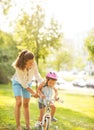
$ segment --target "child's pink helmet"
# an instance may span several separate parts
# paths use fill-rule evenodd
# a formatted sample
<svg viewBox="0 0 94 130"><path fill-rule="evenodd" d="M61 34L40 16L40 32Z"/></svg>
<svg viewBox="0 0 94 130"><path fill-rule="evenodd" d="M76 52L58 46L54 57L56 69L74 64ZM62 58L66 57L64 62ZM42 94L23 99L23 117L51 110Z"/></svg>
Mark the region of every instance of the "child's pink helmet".
<svg viewBox="0 0 94 130"><path fill-rule="evenodd" d="M46 76L46 78L51 79L57 80L57 74L54 72L49 72Z"/></svg>

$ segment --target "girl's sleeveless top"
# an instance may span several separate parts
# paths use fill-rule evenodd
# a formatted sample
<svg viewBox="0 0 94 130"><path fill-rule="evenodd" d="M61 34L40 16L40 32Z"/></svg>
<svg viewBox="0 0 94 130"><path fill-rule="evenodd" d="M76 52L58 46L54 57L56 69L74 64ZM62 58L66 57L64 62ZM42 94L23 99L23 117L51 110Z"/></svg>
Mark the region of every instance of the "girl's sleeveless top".
<svg viewBox="0 0 94 130"><path fill-rule="evenodd" d="M42 88L42 93L45 95L46 99L51 100L52 99L53 89L50 87L46 86ZM39 102L42 103L43 101L43 99L41 98L39 98Z"/></svg>

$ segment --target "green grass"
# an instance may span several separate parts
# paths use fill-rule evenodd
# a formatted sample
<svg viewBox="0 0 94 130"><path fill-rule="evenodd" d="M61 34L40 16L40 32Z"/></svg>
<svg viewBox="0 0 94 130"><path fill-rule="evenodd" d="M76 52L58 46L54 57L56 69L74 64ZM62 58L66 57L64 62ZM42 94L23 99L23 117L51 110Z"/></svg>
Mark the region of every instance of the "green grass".
<svg viewBox="0 0 94 130"><path fill-rule="evenodd" d="M94 97L92 96L86 95L82 95L72 94L64 93L63 91L59 91L60 97L62 97L64 99L64 103L63 104L59 103L56 103L57 109L55 116L58 120L58 122L54 123L52 123L50 130L54 130L54 126L58 126L59 129L57 130L94 130ZM0 130L15 130L15 122L14 113L15 99L13 94L11 85L0 85ZM31 125L33 128L34 130L34 125L38 118L39 112L37 101L37 99L33 98L31 98L30 105L30 113L31 119L30 121ZM23 115L23 110L22 108L21 115L21 123L24 130L25 123Z"/></svg>

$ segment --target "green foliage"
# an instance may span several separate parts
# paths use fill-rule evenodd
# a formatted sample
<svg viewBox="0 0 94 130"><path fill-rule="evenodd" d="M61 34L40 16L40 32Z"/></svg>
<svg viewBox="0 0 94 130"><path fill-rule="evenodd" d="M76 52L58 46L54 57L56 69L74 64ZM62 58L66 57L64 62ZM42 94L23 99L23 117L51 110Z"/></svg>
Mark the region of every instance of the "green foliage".
<svg viewBox="0 0 94 130"><path fill-rule="evenodd" d="M11 35L7 33L5 33L1 31L0 32L0 83L8 83L11 77L11 76L13 73L14 72L11 66L11 65L17 54L16 55L17 51L15 44L16 46L16 44L14 40L13 40Z"/></svg>
<svg viewBox="0 0 94 130"><path fill-rule="evenodd" d="M72 57L70 50L67 49L69 48L67 48L63 46L64 47L60 47L58 50L58 52L55 50L51 51L53 52L50 56L49 54L48 61L48 68L52 68L52 65L54 69L58 71L60 71L66 69L64 70L68 69L67 70L72 68L72 59L71 61ZM50 63L49 61L50 59Z"/></svg>
<svg viewBox="0 0 94 130"><path fill-rule="evenodd" d="M39 59L41 58L45 60L45 59L51 52L51 48L56 49L57 49L61 46L61 42L63 34L60 31L61 27L58 24L54 19L51 19L51 21L47 27L45 25L45 12L42 7L38 4L38 6L37 4L35 9L34 7L33 14L31 16L26 13L23 12L23 13L22 17L18 20L17 25L15 30L15 34L14 37L17 42L17 48L21 50L26 48L32 51L35 55L37 63L39 63Z"/></svg>
<svg viewBox="0 0 94 130"><path fill-rule="evenodd" d="M57 63L58 65L58 71L61 71L59 69L62 69L63 67L63 70L66 69L64 70L72 68L71 67L71 54L69 50L64 48L60 48L60 50L57 56L56 57L57 60L58 58ZM69 66L70 66L70 67L69 68Z"/></svg>
<svg viewBox="0 0 94 130"><path fill-rule="evenodd" d="M75 63L74 64L75 68L78 68L78 70L83 70L83 69L85 66L86 65L83 57L80 56L75 59Z"/></svg>
<svg viewBox="0 0 94 130"><path fill-rule="evenodd" d="M7 15L9 10L11 6L11 4L10 6L11 0L0 0L0 4L2 8L4 16L5 15Z"/></svg>
<svg viewBox="0 0 94 130"><path fill-rule="evenodd" d="M47 49L48 47L51 51L51 48L55 49L59 49L62 45L63 35L62 28L57 21L53 18L51 18L51 19L48 26L46 27L45 34L44 38L47 43L46 42L47 45Z"/></svg>
<svg viewBox="0 0 94 130"><path fill-rule="evenodd" d="M90 60L94 62L94 29L92 29L91 32L90 32L85 40L85 47L86 47L89 54L89 60Z"/></svg>

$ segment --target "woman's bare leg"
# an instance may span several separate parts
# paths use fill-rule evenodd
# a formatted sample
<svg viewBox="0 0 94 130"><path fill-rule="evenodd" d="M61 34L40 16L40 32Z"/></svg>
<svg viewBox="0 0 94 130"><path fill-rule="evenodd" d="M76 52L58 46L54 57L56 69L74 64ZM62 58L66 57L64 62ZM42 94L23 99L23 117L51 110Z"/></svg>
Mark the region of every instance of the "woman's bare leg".
<svg viewBox="0 0 94 130"><path fill-rule="evenodd" d="M15 116L17 128L17 130L23 130L21 129L20 118L20 112L22 101L22 100L21 96L14 97L16 98L15 113Z"/></svg>
<svg viewBox="0 0 94 130"><path fill-rule="evenodd" d="M29 104L30 98L24 98L23 101L24 114L26 125L26 126L29 130L30 126L30 119L29 108Z"/></svg>

